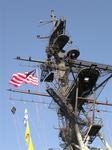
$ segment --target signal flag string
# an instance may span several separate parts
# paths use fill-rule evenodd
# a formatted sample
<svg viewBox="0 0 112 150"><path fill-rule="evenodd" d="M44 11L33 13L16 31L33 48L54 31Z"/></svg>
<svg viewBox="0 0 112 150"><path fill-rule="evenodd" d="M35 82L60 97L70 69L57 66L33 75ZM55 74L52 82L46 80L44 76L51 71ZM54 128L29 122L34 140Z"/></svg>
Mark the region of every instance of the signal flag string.
<svg viewBox="0 0 112 150"><path fill-rule="evenodd" d="M28 112L26 108L25 110L24 114L25 112L24 119L24 124L26 128L25 133L25 141L28 146L28 150L34 150L34 148L31 137L30 133L30 129L28 119Z"/></svg>

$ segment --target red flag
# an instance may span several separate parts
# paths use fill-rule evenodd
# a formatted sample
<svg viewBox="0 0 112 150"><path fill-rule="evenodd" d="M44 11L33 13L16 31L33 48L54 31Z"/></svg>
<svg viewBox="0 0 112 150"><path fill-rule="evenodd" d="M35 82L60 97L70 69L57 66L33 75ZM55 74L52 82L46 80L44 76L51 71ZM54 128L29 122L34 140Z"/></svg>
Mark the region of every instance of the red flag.
<svg viewBox="0 0 112 150"><path fill-rule="evenodd" d="M17 73L13 74L11 80L9 82L10 84L16 87L18 87L22 85L23 84L30 84L35 85L35 86L39 84L39 80L38 79L35 75L33 71L29 72L21 73Z"/></svg>

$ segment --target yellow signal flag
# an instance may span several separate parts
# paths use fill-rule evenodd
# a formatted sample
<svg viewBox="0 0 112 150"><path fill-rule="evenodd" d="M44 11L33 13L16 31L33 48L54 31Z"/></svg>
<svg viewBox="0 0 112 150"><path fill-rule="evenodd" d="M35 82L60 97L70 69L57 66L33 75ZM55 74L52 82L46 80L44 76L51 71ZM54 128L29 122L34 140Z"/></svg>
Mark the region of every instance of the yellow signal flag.
<svg viewBox="0 0 112 150"><path fill-rule="evenodd" d="M34 148L31 137L30 136L30 140L28 146L28 150L34 150Z"/></svg>
<svg viewBox="0 0 112 150"><path fill-rule="evenodd" d="M28 121L27 120L26 125L25 138L26 143L28 144L29 142L30 134L30 130Z"/></svg>

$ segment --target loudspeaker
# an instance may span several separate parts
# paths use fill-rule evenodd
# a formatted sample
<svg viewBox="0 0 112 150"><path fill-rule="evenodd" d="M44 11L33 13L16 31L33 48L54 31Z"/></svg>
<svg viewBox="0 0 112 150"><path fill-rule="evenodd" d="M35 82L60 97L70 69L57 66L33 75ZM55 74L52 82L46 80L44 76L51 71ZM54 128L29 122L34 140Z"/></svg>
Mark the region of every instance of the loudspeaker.
<svg viewBox="0 0 112 150"><path fill-rule="evenodd" d="M80 54L79 50L77 49L73 49L69 51L68 50L67 57L69 59L77 59L77 58Z"/></svg>

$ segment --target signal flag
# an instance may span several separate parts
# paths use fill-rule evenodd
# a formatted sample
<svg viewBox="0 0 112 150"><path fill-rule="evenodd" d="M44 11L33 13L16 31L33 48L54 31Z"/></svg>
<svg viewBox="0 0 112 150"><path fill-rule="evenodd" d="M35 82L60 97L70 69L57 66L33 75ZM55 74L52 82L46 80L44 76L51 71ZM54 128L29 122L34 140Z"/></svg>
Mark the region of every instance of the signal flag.
<svg viewBox="0 0 112 150"><path fill-rule="evenodd" d="M34 150L34 148L31 137L30 136L30 140L28 146L28 150Z"/></svg>
<svg viewBox="0 0 112 150"><path fill-rule="evenodd" d="M28 145L29 142L30 134L30 130L28 121L27 119L26 125L25 138L25 140Z"/></svg>

